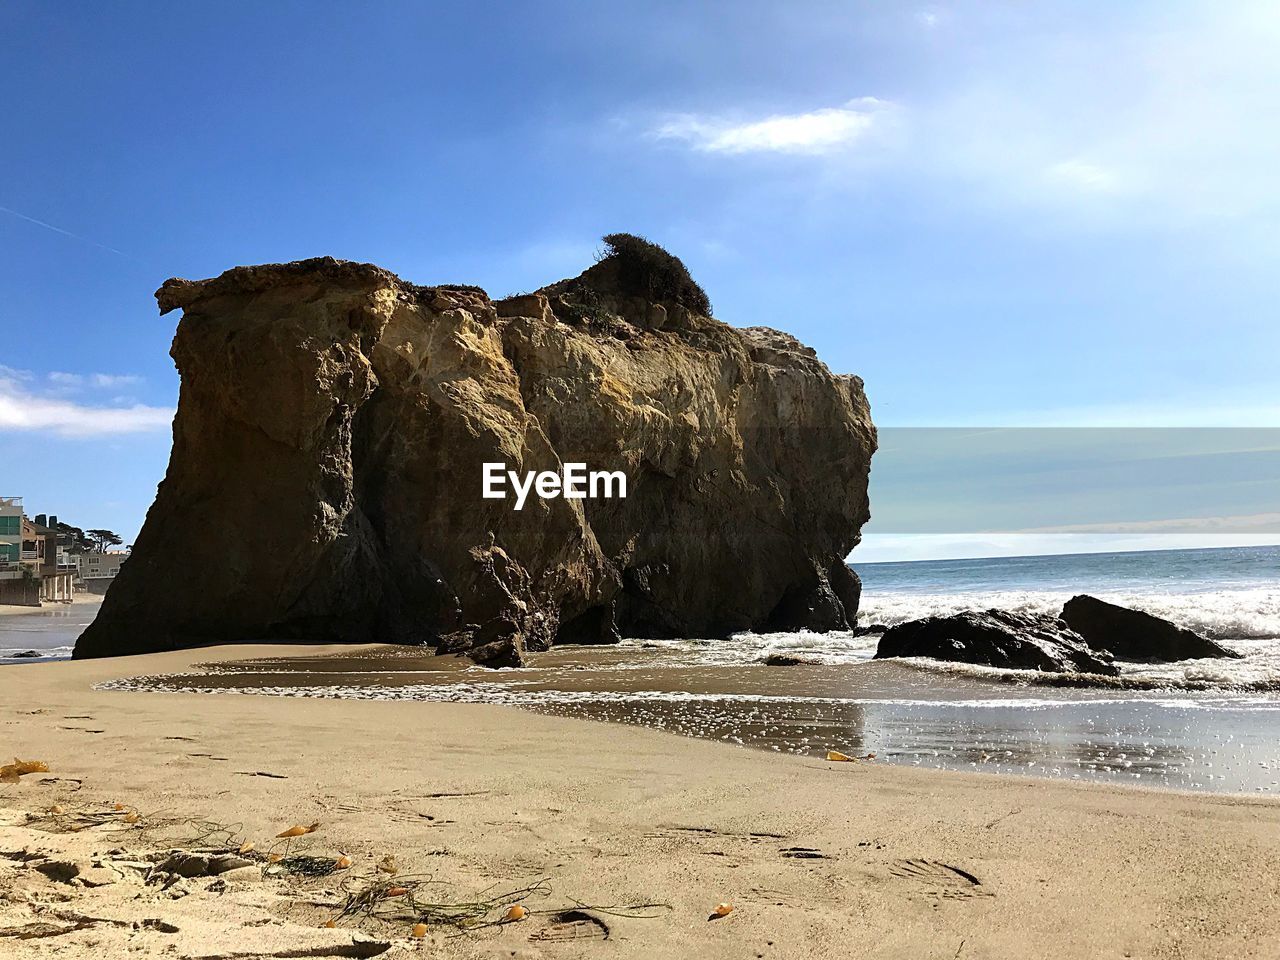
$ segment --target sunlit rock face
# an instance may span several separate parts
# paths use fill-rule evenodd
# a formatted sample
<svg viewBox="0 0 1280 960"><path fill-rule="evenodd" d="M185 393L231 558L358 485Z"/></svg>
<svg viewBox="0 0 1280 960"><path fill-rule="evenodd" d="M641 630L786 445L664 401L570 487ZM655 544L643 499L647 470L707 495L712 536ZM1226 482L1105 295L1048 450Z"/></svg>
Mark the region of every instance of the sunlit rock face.
<svg viewBox="0 0 1280 960"><path fill-rule="evenodd" d="M157 293L161 311L183 310L171 351L182 379L170 465L134 549L74 655L88 657L260 640L429 643L499 665L556 642L607 642L618 637L722 636L743 629L843 629L856 613L859 584L843 562L868 518L867 479L876 438L860 378L833 375L811 350L786 334L764 328L736 329L673 301L651 302L619 288L608 261L543 291L495 302L477 288L414 286L375 266L326 259L234 269L206 281L169 280ZM484 463L502 463L514 471L561 471L567 461L627 475L626 498L530 498L517 512L512 500L482 497Z"/></svg>

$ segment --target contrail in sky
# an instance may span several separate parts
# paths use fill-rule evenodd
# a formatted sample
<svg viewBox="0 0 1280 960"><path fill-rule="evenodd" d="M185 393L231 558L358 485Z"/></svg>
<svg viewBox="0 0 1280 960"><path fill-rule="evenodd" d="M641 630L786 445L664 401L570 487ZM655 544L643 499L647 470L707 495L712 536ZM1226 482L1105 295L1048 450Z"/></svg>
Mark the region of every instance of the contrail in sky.
<svg viewBox="0 0 1280 960"><path fill-rule="evenodd" d="M0 211L65 236L94 246L126 258L143 265L148 266L145 262L123 251L71 232L51 224L27 215L7 207L0 205Z"/></svg>

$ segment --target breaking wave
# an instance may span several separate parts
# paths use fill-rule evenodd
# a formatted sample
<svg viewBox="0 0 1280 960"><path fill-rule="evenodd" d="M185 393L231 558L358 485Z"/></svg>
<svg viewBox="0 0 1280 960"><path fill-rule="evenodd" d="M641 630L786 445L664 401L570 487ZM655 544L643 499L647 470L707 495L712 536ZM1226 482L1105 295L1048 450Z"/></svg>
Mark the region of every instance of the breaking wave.
<svg viewBox="0 0 1280 960"><path fill-rule="evenodd" d="M1094 595L1106 601L1150 613L1217 640L1280 638L1280 586L1187 593L1159 593L1147 591L1097 591ZM992 590L985 591L921 594L908 592L865 594L859 616L860 625L883 624L888 626L926 616L946 615L968 610L996 608L1023 613L1056 615L1073 593L1067 591Z"/></svg>

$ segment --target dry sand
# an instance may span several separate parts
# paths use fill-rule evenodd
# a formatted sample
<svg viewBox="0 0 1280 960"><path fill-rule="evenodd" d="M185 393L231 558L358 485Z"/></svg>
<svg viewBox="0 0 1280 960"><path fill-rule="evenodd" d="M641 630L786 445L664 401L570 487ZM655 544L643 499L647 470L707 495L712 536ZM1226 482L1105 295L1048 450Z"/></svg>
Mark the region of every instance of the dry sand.
<svg viewBox="0 0 1280 960"><path fill-rule="evenodd" d="M921 958L1280 957L1280 802L826 762L759 752L634 728L549 717L493 706L90 691L91 683L118 676L182 670L192 663L288 652L280 647L238 647L83 663L34 664L0 669L0 753L47 761L51 769L0 787L0 957L225 957L392 956L410 950L441 957L884 957ZM413 941L407 922L323 925L348 891L391 876L375 868L388 855L406 877L429 874L446 883L414 891L419 900L479 899L546 878L549 894L526 898L527 919L461 934L441 923ZM233 827L203 844L233 849L248 838L264 851L288 824L321 824L289 852L352 859L351 868L327 877L265 876L262 863L215 878L176 879L155 865L173 846L198 847L193 818ZM561 917L576 901L611 910ZM89 814L107 824L62 833ZM707 920L722 900L735 905L727 918ZM628 916L627 904L666 903Z"/></svg>

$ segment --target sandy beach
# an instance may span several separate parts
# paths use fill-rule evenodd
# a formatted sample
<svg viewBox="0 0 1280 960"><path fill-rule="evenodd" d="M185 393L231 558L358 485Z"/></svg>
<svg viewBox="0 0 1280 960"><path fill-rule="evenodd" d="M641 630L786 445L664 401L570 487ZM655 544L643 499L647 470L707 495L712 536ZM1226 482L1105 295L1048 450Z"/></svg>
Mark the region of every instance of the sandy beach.
<svg viewBox="0 0 1280 960"><path fill-rule="evenodd" d="M618 725L537 715L502 706L92 691L92 683L141 673L174 672L216 660L326 652L317 647L235 647L99 661L31 664L0 671L5 754L46 761L50 769L0 786L0 935L5 955L75 957L136 951L182 957L368 956L415 950L437 956L838 957L1272 957L1280 950L1280 804L1272 800L929 771L779 755ZM415 940L409 922L340 916L346 894L376 885L411 886L417 902L495 901L487 920L502 918L510 891L540 886L517 900L531 912L522 920L463 932L439 922ZM325 860L346 855L352 864L325 877L303 877L258 859L291 824L320 826L285 852ZM161 869L172 848L234 855L248 841L250 863L222 876L182 879ZM722 901L734 905L728 917L707 919Z"/></svg>

